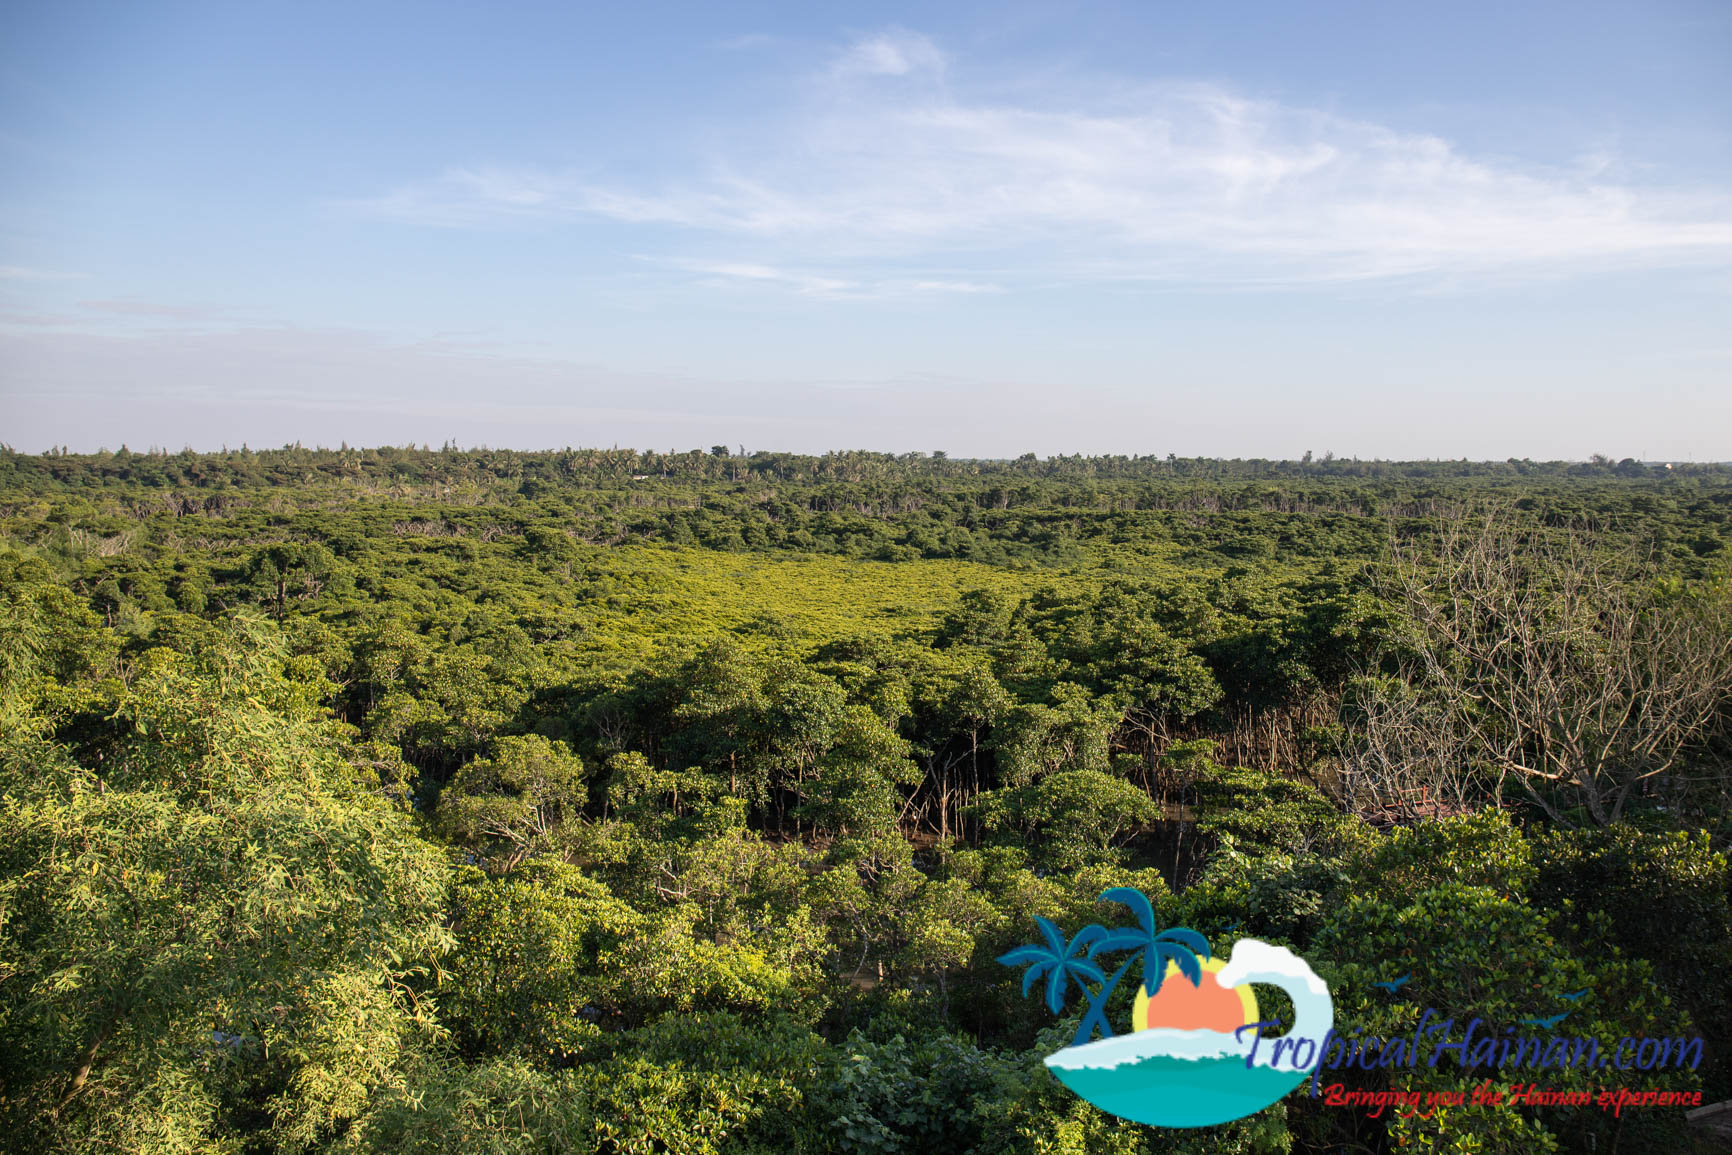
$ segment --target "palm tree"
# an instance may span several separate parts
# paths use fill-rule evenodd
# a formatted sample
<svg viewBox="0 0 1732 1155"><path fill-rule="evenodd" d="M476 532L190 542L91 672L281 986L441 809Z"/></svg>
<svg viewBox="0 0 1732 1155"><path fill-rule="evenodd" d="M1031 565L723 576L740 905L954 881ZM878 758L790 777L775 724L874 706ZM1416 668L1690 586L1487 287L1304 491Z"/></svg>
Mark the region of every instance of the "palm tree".
<svg viewBox="0 0 1732 1155"><path fill-rule="evenodd" d="M1095 1030L1099 1030L1104 1038L1113 1038L1114 1034L1106 1017L1106 1008L1111 995L1126 972L1138 957L1134 954L1123 962L1111 976L1104 981L1097 992L1087 993L1089 1007L1080 1024L1072 1045L1083 1045L1090 1041Z"/></svg>
<svg viewBox="0 0 1732 1155"><path fill-rule="evenodd" d="M1105 1039L1114 1035L1106 1017L1107 1004L1121 979L1140 957L1143 963L1142 983L1151 996L1160 988L1169 960L1195 985L1201 984L1201 966L1198 955L1207 960L1212 953L1205 937L1189 928L1157 929L1153 909L1147 898L1136 889L1121 887L1104 891L1098 900L1117 902L1130 907L1139 925L1110 931L1097 924L1088 925L1067 943L1058 927L1045 918L1034 916L1046 944L1022 946L999 957L998 961L1010 966L1027 965L1023 985L1024 997L1041 978L1047 979L1046 1002L1053 1014L1061 1014L1073 980L1089 1003L1072 1045L1086 1045L1098 1029ZM1132 950L1109 979L1093 961L1105 952ZM1086 958L1077 956L1086 947Z"/></svg>
<svg viewBox="0 0 1732 1155"><path fill-rule="evenodd" d="M1205 936L1188 928L1176 927L1158 931L1153 909L1147 897L1138 890L1127 887L1115 887L1102 892L1098 900L1117 902L1130 908L1137 921L1138 927L1116 929L1094 938L1088 954L1091 959L1103 952L1131 949L1136 952L1126 964L1140 955L1143 961L1142 980L1144 988L1151 997L1158 991L1164 980L1168 962L1173 962L1193 986L1200 985L1201 975L1200 954L1205 961L1211 957L1211 949Z"/></svg>
<svg viewBox="0 0 1732 1155"><path fill-rule="evenodd" d="M1107 933L1104 927L1094 924L1086 927L1067 943L1058 928L1051 921L1036 915L1034 920L1046 943L1021 946L1001 956L996 960L1008 966L1028 965L1023 982L1023 996L1027 996L1036 980L1046 977L1046 1002L1053 1014L1062 1013L1072 981L1088 995L1087 982L1105 983L1105 977L1100 968L1079 953Z"/></svg>

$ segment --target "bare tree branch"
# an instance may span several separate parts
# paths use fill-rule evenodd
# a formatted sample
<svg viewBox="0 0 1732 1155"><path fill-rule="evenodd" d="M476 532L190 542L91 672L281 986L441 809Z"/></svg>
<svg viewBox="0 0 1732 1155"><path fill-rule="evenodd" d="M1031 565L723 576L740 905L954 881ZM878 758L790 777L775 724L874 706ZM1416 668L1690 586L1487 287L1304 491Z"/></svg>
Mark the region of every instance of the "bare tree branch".
<svg viewBox="0 0 1732 1155"><path fill-rule="evenodd" d="M1395 542L1380 592L1405 611L1408 627L1394 677L1360 679L1356 701L1360 715L1343 746L1343 762L1354 787L1379 802L1421 788L1464 803L1475 790L1501 802L1504 785L1513 781L1551 819L1565 823L1579 806L1594 825L1615 822L1641 784L1668 772L1723 719L1732 692L1732 602L1723 583L1688 588L1663 576L1654 557L1620 538L1579 525L1560 530L1499 511L1445 520L1434 543Z"/></svg>

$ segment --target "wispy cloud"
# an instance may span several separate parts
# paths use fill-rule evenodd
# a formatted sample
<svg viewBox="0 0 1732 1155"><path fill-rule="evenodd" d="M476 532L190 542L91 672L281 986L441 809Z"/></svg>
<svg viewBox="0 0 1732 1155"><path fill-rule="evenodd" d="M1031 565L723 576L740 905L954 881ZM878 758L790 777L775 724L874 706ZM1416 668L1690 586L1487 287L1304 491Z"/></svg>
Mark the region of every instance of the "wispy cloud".
<svg viewBox="0 0 1732 1155"><path fill-rule="evenodd" d="M990 294L1004 291L1002 285L983 281L901 276L891 276L868 279L847 279L804 270L749 262L708 261L687 259L663 260L644 258L724 283L768 285L793 290L804 295L827 298L885 299L916 294Z"/></svg>
<svg viewBox="0 0 1732 1155"><path fill-rule="evenodd" d="M679 261L674 263L692 272L726 280L765 283L792 288L802 293L817 296L836 296L861 292L862 286L857 282L822 276L755 263L728 262Z"/></svg>
<svg viewBox="0 0 1732 1155"><path fill-rule="evenodd" d="M1002 285L972 281L932 280L915 281L909 286L914 292L929 293L953 293L970 294L997 293L1005 291Z"/></svg>
<svg viewBox="0 0 1732 1155"><path fill-rule="evenodd" d="M173 321L187 321L206 320L216 317L222 311L202 306L185 306L133 300L88 300L77 302L80 308L93 312L123 317L132 317Z"/></svg>
<svg viewBox="0 0 1732 1155"><path fill-rule="evenodd" d="M738 52L751 51L775 45L778 41L777 37L764 33L748 33L723 39L714 44L717 50L727 52Z"/></svg>
<svg viewBox="0 0 1732 1155"><path fill-rule="evenodd" d="M691 176L650 187L539 169L459 169L364 204L371 213L422 224L472 228L512 220L605 219L717 237L752 255L739 267L823 266L807 278L769 277L799 291L841 293L846 284L885 280L880 261L939 258L956 267L992 254L1040 279L1167 278L1241 284L1433 275L1550 274L1603 266L1651 266L1732 260L1732 197L1723 189L1668 188L1618 181L1610 155L1567 171L1471 156L1443 138L1245 96L1215 85L1160 82L1097 85L1009 100L957 91L944 54L924 36L895 29L856 40L832 56L801 89L809 100L795 116L765 120L750 140Z"/></svg>
<svg viewBox="0 0 1732 1155"><path fill-rule="evenodd" d="M0 266L0 280L59 281L85 279L88 275L83 273L54 271L21 266Z"/></svg>
<svg viewBox="0 0 1732 1155"><path fill-rule="evenodd" d="M897 27L887 31L858 39L831 62L830 73L837 77L870 76L904 77L917 72L941 73L945 65L945 56L930 39Z"/></svg>

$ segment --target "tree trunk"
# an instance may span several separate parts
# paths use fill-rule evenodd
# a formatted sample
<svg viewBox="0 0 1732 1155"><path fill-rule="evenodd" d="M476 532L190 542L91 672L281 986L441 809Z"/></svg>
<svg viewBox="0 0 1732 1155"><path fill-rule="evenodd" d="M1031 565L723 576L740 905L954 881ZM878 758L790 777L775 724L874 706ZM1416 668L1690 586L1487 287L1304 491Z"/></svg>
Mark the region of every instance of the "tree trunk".
<svg viewBox="0 0 1732 1155"><path fill-rule="evenodd" d="M64 1110L82 1089L86 1082L100 1048L111 1036L117 1025L117 1021L111 1019L92 1039L82 1055L80 1065L75 1072L67 1090L56 1106L56 1112Z"/></svg>

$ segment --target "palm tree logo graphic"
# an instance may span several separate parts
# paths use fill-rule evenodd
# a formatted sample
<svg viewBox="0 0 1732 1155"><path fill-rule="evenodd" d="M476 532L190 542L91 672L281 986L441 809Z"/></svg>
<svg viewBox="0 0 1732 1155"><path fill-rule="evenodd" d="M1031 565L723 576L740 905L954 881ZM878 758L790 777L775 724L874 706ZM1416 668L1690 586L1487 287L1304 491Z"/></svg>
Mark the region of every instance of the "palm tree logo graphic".
<svg viewBox="0 0 1732 1155"><path fill-rule="evenodd" d="M1204 936L1188 928L1158 929L1153 908L1146 896L1131 887L1105 890L1099 899L1129 906L1136 920L1136 927L1109 930L1098 924L1088 925L1067 943L1059 930L1050 920L1034 916L1045 943L1022 946L999 957L998 961L1010 966L1027 965L1023 983L1024 998L1039 979L1046 978L1046 1004L1053 1014L1061 1014L1073 982L1088 1000L1088 1010L1079 1027L1074 1045L1087 1044L1097 1030L1106 1038L1114 1037L1105 1014L1107 1003L1128 970L1140 959L1143 963L1141 979L1145 993L1152 998L1160 990L1171 962L1194 987L1201 984L1201 960L1211 959L1210 947ZM1131 952L1109 978L1095 961L1096 957L1124 950ZM1091 992L1087 983L1100 984ZM1086 947L1086 958L1076 956Z"/></svg>

